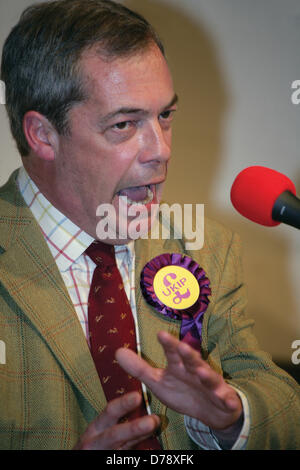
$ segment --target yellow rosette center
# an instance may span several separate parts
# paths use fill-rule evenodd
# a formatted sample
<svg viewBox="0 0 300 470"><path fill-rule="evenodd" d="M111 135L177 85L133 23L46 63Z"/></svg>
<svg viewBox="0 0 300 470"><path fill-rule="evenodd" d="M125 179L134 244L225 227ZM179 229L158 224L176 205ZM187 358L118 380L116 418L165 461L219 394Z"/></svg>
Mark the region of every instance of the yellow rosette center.
<svg viewBox="0 0 300 470"><path fill-rule="evenodd" d="M198 300L200 292L200 288L197 280L193 274L188 270L180 266L170 265L162 268L157 272L154 278L153 285L154 290L157 297L164 305L175 310L182 310L187 309L194 305L197 300Z"/></svg>

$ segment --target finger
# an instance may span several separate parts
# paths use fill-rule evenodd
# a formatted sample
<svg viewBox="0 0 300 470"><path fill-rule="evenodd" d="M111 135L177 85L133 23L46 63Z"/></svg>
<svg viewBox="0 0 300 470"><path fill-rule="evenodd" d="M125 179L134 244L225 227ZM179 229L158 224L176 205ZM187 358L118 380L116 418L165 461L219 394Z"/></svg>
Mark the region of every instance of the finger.
<svg viewBox="0 0 300 470"><path fill-rule="evenodd" d="M234 396L232 400L232 390L225 381L222 375L213 370L201 357L195 350L185 343L181 343L178 349L180 355L184 366L189 373L193 376L193 383L196 384L197 380L204 392L208 393L211 401L220 409L224 411L230 411L232 406L234 410L237 405L238 407ZM226 401L228 398L228 405Z"/></svg>
<svg viewBox="0 0 300 470"><path fill-rule="evenodd" d="M196 373L201 383L206 389L210 390L214 390L221 386L224 381L221 375L220 375L216 372L213 370L206 364L206 367L202 366L197 369Z"/></svg>
<svg viewBox="0 0 300 470"><path fill-rule="evenodd" d="M179 364L184 360L190 367L207 366L206 362L202 359L200 351L197 351L185 342L179 340L165 331L158 332L158 337L159 341L163 347L166 355L168 358L168 355L173 355L172 359L176 357L175 361Z"/></svg>
<svg viewBox="0 0 300 470"><path fill-rule="evenodd" d="M88 443L85 448L92 450L112 450L131 448L135 443L143 440L152 435L159 424L159 418L155 415L148 415L132 421L115 425L109 428L97 436Z"/></svg>
<svg viewBox="0 0 300 470"><path fill-rule="evenodd" d="M154 431L145 436L139 437L139 438L128 441L118 448L117 450L128 450L133 448L138 444L149 438L154 436L155 431L159 425L160 424L160 420L158 416L156 415L151 415L152 417L156 419L156 427Z"/></svg>
<svg viewBox="0 0 300 470"><path fill-rule="evenodd" d="M222 411L228 413L234 412L240 409L241 402L239 397L235 390L228 384L225 381L221 375L214 371L210 368L206 369L202 368L198 370L198 375L200 379L204 393L206 390L207 396L212 403L214 403L217 408Z"/></svg>
<svg viewBox="0 0 300 470"><path fill-rule="evenodd" d="M105 409L96 419L90 426L90 435L97 435L102 432L106 429L116 424L121 418L125 416L130 412L137 408L140 405L142 398L139 392L131 392L126 394L119 398L113 400L108 403Z"/></svg>
<svg viewBox="0 0 300 470"><path fill-rule="evenodd" d="M202 359L200 354L188 345L185 343L181 343L178 349L180 355L185 368L191 374L195 376L200 380L201 384L210 389L214 389L222 383L224 378L216 372Z"/></svg>
<svg viewBox="0 0 300 470"><path fill-rule="evenodd" d="M180 340L171 334L167 332L162 330L163 331L159 331L157 336L159 340L160 343L166 347L168 347L176 349L181 342Z"/></svg>
<svg viewBox="0 0 300 470"><path fill-rule="evenodd" d="M178 347L180 343L180 341L172 335L164 331L160 331L158 334L158 339L164 350L168 363L171 367L172 365L179 366L180 366L182 361L180 356L178 352Z"/></svg>
<svg viewBox="0 0 300 470"><path fill-rule="evenodd" d="M232 389L225 397L225 406L227 407L228 411L234 411L241 410L243 406L240 398L236 391Z"/></svg>
<svg viewBox="0 0 300 470"><path fill-rule="evenodd" d="M151 382L156 379L159 369L152 368L148 363L131 350L126 348L121 348L116 351L115 356L120 366L129 374L143 382L147 385L149 385L149 381Z"/></svg>
<svg viewBox="0 0 300 470"><path fill-rule="evenodd" d="M194 374L196 370L200 367L202 367L205 369L210 369L209 365L203 360L199 351L197 351L192 347L186 343L184 342L179 342L178 349L178 354L179 354L184 365L187 370Z"/></svg>

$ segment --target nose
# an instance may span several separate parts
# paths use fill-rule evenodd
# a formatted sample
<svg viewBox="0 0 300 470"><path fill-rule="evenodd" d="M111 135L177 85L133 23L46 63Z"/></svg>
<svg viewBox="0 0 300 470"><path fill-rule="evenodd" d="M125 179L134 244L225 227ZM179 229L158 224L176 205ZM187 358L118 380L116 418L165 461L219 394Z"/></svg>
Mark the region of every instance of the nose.
<svg viewBox="0 0 300 470"><path fill-rule="evenodd" d="M171 147L172 133L171 128L165 129L162 126L159 119L149 122L147 126L144 130L142 151L140 155L140 162L148 164L155 164L155 165L164 163L165 164L169 161L171 154Z"/></svg>

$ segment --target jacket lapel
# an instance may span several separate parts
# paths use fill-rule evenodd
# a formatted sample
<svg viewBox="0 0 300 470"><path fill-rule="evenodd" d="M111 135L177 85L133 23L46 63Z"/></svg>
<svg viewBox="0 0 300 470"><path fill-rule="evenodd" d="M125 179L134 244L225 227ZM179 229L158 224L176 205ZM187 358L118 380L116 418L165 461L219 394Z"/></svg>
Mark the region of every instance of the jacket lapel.
<svg viewBox="0 0 300 470"><path fill-rule="evenodd" d="M140 276L145 264L155 257L163 253L177 252L179 251L177 242L170 240L167 242L156 240L154 244L143 240L139 240L135 243L136 263L136 300L139 328L142 351L143 358L153 367L164 368L168 365L164 354L163 349L157 339L157 335L159 331L163 330L168 332L179 338L180 328L180 321L173 320L166 317L158 312L144 300L140 287ZM164 421L167 409L149 390L151 411L161 417L162 425L162 436L164 447L168 444L165 434L166 427Z"/></svg>
<svg viewBox="0 0 300 470"><path fill-rule="evenodd" d="M54 260L35 220L18 192L13 176L5 187L5 190L1 189L0 198L6 212L2 218L0 244L3 252L0 258L0 281L28 319L46 343L69 378L98 413L104 408L106 402L94 364L79 321L63 281Z"/></svg>

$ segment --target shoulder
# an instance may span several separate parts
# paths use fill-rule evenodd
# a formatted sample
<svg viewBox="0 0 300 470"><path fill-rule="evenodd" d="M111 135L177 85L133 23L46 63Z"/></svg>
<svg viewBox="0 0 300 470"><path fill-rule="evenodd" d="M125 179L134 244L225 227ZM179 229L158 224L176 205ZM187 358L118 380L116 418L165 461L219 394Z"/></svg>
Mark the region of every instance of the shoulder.
<svg viewBox="0 0 300 470"><path fill-rule="evenodd" d="M24 229L31 224L33 217L30 210L26 204L18 188L16 180L18 172L18 170L15 170L7 181L0 189L0 220L1 224L0 237L0 246L6 250L13 243L16 238L22 235Z"/></svg>
<svg viewBox="0 0 300 470"><path fill-rule="evenodd" d="M147 240L138 240L136 243L136 249L140 259L141 257L144 263L163 253L181 253L189 256L202 266L215 272L216 268L219 272L223 268L233 245L239 244L239 237L232 230L221 223L212 219L194 214L190 217L174 218L170 217L167 211L160 213L159 222L159 230L155 231L156 238L152 237L150 232Z"/></svg>
<svg viewBox="0 0 300 470"><path fill-rule="evenodd" d="M12 205L25 206L26 205L21 195L17 185L17 180L18 170L17 168L10 176L6 183L0 187L0 203L2 211L6 206L7 208Z"/></svg>

